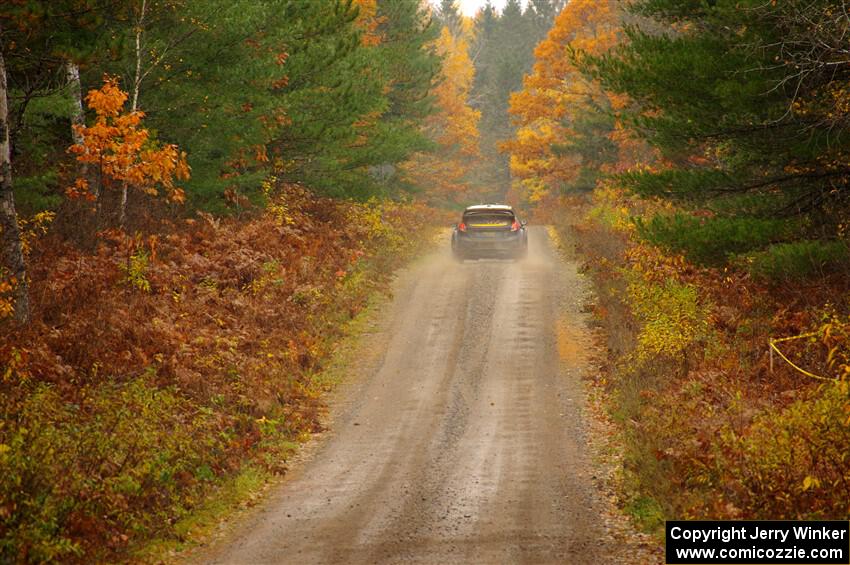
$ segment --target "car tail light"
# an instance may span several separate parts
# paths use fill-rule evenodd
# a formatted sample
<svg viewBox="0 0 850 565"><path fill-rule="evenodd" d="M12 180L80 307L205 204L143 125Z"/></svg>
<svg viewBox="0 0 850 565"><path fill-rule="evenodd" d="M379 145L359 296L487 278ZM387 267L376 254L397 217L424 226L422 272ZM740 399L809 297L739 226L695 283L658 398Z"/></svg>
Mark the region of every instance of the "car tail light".
<svg viewBox="0 0 850 565"><path fill-rule="evenodd" d="M466 224L463 222L461 222L458 226L458 230L462 232L466 232L467 228Z"/></svg>
<svg viewBox="0 0 850 565"><path fill-rule="evenodd" d="M520 223L516 220L514 220L511 226L511 231L514 232L519 230L521 226L520 227Z"/></svg>

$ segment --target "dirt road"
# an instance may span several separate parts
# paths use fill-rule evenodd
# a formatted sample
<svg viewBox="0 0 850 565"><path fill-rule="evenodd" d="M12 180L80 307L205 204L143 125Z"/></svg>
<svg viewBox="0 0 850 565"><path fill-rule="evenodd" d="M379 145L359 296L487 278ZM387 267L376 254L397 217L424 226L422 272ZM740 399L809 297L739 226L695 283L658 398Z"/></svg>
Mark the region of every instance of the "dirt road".
<svg viewBox="0 0 850 565"><path fill-rule="evenodd" d="M522 262L484 261L454 263L445 248L418 263L397 282L394 301L373 333L364 338L352 370L358 374L338 394L345 401L336 407L331 430L310 459L297 466L269 500L234 532L197 557L204 563L612 563L613 542L604 542L581 420L582 388L578 378L585 364L584 285L573 264L560 260L543 228L533 228L530 237L530 256Z"/></svg>

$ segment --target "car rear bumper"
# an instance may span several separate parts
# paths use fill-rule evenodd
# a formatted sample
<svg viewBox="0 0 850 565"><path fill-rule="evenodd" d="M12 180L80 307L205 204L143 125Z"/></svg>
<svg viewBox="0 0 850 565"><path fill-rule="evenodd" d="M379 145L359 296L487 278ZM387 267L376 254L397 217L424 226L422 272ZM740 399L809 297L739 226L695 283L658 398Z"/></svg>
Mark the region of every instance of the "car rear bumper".
<svg viewBox="0 0 850 565"><path fill-rule="evenodd" d="M456 251L465 254L513 254L521 252L524 247L524 238L522 232L514 232L507 234L497 234L490 236L484 236L477 234L459 233L456 244Z"/></svg>

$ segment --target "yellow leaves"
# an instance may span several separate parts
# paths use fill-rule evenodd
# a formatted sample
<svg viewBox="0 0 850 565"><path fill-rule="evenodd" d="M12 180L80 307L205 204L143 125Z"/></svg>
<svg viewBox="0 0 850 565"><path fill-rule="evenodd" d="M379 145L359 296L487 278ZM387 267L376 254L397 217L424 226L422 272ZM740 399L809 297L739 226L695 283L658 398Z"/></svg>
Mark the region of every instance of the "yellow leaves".
<svg viewBox="0 0 850 565"><path fill-rule="evenodd" d="M623 190L600 185L593 193L594 207L588 212L588 218L598 222L615 231L630 234L635 231L635 224L632 218L634 214L627 205ZM638 267L644 262L631 260ZM626 253L636 253L641 247Z"/></svg>
<svg viewBox="0 0 850 565"><path fill-rule="evenodd" d="M0 320L10 317L14 312L14 304L10 297L5 296L1 296L0 299ZM5 287L9 284L4 281L1 285ZM9 291L4 290L3 293L5 294L11 291L11 289L7 290Z"/></svg>
<svg viewBox="0 0 850 565"><path fill-rule="evenodd" d="M42 211L29 218L19 218L18 222L23 250L25 255L29 254L36 239L46 234L51 224L56 217L56 213L52 211Z"/></svg>
<svg viewBox="0 0 850 565"><path fill-rule="evenodd" d="M642 326L638 338L637 358L645 362L660 355L675 358L683 355L690 345L708 331L709 310L701 305L695 287L669 279L662 284L648 280L633 270L627 274L630 301L636 316L641 322Z"/></svg>
<svg viewBox="0 0 850 565"><path fill-rule="evenodd" d="M660 356L671 359L681 359L692 347L694 343L711 338L711 319L712 307L700 294L695 285L680 280L677 275L686 269L686 259L682 256L669 253L651 245L643 243L631 246L625 253L626 266L619 270L627 284L626 289L630 308L639 324L635 359L642 363L650 362ZM602 195L605 210L615 219L628 217L629 209L618 206L617 193L614 189L598 190Z"/></svg>
<svg viewBox="0 0 850 565"><path fill-rule="evenodd" d="M820 347L820 351L826 350L824 372L831 377L835 377L840 380L850 377L850 318L841 316L832 311L832 307L828 306L823 322L816 332L817 337L816 341Z"/></svg>
<svg viewBox="0 0 850 565"><path fill-rule="evenodd" d="M438 111L426 120L425 129L441 149L436 153L420 154L404 165L407 174L411 176L415 183L431 187L435 194L456 195L462 192L465 185L464 179L479 153L479 137L478 124L481 113L468 105L474 76L474 67L468 53L469 47L467 41L463 36L455 37L448 28L444 26L439 37L434 43L434 49L443 59L442 71L433 88Z"/></svg>
<svg viewBox="0 0 850 565"><path fill-rule="evenodd" d="M443 146L458 146L463 154L474 157L478 152L478 131L477 126L481 113L469 106L468 102L474 76L474 67L468 53L468 44L463 37L455 38L447 27L444 27L436 43L436 50L444 59L441 79L434 89L440 111L438 116L440 133L436 139Z"/></svg>
<svg viewBox="0 0 850 565"><path fill-rule="evenodd" d="M128 256L126 263L119 265L125 275L125 282L129 285L143 292L149 293L151 290L151 286L147 276L148 267L151 259L151 254L141 245L138 234L133 244L137 246L136 250Z"/></svg>
<svg viewBox="0 0 850 565"><path fill-rule="evenodd" d="M513 176L523 181L521 185L525 197L532 201L542 200L548 193L547 187L573 181L578 175L580 163L576 156L571 154L555 154L552 150L552 145L569 138L570 131L555 120L547 118L541 118L517 131L515 139L499 145L499 149L510 153L510 168Z"/></svg>
<svg viewBox="0 0 850 565"><path fill-rule="evenodd" d="M0 377L0 381L5 383L16 382L25 382L30 380L31 376L27 368L28 357L26 350L22 350L15 347L12 347L5 360L6 366Z"/></svg>
<svg viewBox="0 0 850 565"><path fill-rule="evenodd" d="M527 196L529 201L533 203L539 202L544 199L548 192L546 185L538 178L533 177L521 180L520 182L524 192Z"/></svg>
<svg viewBox="0 0 850 565"><path fill-rule="evenodd" d="M546 191L541 185L556 186L575 181L582 165L578 157L552 152L552 145L570 140L575 135L570 126L579 114L596 111L593 107L607 102L615 111L628 106L628 98L605 93L595 81L588 81L575 67L571 53L576 50L598 55L603 53L618 43L621 32L618 12L613 0L571 0L559 14L546 38L536 47L534 71L523 80L523 90L511 95L509 111L517 128L515 139L501 145L500 150L511 153L511 170L513 175L524 180L522 185L530 189L525 196L535 200L541 199ZM531 177L537 177L539 182L524 182ZM621 155L628 156L633 153L623 151Z"/></svg>
<svg viewBox="0 0 850 565"><path fill-rule="evenodd" d="M809 476L807 475L804 479L802 485L804 492L812 488L819 488L821 484L819 480L815 477Z"/></svg>
<svg viewBox="0 0 850 565"><path fill-rule="evenodd" d="M95 123L89 126L74 126L83 141L70 147L69 152L76 156L77 161L96 168L102 183L105 188L127 185L134 187L148 194L157 195L159 187L165 188L169 199L176 202L183 202L185 198L183 191L175 186L175 181L189 179L190 170L185 153L172 144L160 145L150 140L148 131L140 125L145 114L140 111L121 113L128 96L118 86L116 79L107 76L101 89L90 91L86 98L88 105L97 113ZM94 199L88 179L80 178L65 190L68 197Z"/></svg>
<svg viewBox="0 0 850 565"><path fill-rule="evenodd" d="M349 221L365 228L367 236L370 240L382 240L394 247L403 243L397 232L385 218L394 214L398 204L373 197L364 203L353 205L349 211Z"/></svg>

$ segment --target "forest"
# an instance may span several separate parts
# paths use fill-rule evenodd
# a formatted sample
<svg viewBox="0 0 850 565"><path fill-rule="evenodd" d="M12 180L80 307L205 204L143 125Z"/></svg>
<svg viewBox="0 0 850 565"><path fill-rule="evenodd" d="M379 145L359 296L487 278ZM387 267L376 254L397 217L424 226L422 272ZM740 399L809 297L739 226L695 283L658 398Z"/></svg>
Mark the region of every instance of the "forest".
<svg viewBox="0 0 850 565"><path fill-rule="evenodd" d="M513 0L500 12L489 6L475 22L463 16L450 1L434 7L416 0L11 0L0 7L0 158L3 266L0 277L2 391L0 429L0 562L126 560L151 540L181 540L199 508L244 484L260 483L284 470L281 463L300 441L319 429L325 383L316 376L350 323L388 283L394 270L421 251L447 215L441 209L505 191L508 158L498 153L495 142L506 132L508 96L531 66L535 42L544 36L557 9L547 0L525 7ZM494 167L479 162L485 152Z"/></svg>
<svg viewBox="0 0 850 565"><path fill-rule="evenodd" d="M850 515L850 139L850 69L845 42L850 16L837 0L509 0L498 9L488 2L471 17L449 0L6 0L0 7L0 391L0 562L118 562L149 559L151 547L181 545L216 500L227 500L286 471L286 460L321 424L330 382L321 376L335 348L402 267L435 245L432 241L466 204L504 200L573 243L598 296L592 312L605 349L596 386L615 425L623 460L616 486L620 505L641 531L663 536L664 519L848 519Z"/></svg>
<svg viewBox="0 0 850 565"><path fill-rule="evenodd" d="M840 45L850 23L840 1L803 2L640 0L628 3L570 0L535 51L535 65L509 103L516 134L499 145L509 155L513 194L529 203L577 245L600 296L594 312L606 335L607 359L600 386L609 397L609 410L622 429L624 508L647 531L663 529L664 519L845 519L849 516L850 390L850 334L848 204L847 62Z"/></svg>

